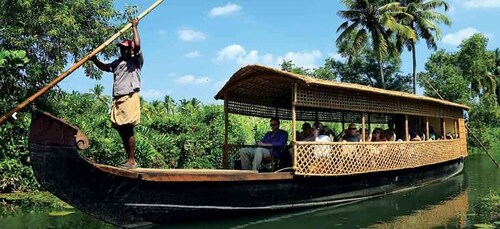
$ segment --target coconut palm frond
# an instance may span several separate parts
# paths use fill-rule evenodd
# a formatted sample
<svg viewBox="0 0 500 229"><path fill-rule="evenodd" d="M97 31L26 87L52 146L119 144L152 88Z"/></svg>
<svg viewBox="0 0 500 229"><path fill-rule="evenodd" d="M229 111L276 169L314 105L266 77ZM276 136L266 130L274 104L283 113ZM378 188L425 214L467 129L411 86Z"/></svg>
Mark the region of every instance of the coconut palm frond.
<svg viewBox="0 0 500 229"><path fill-rule="evenodd" d="M357 28L359 23L354 23L345 28L343 32L339 35L336 41L337 44L339 44L345 40L351 39L350 38L350 37L354 32Z"/></svg>

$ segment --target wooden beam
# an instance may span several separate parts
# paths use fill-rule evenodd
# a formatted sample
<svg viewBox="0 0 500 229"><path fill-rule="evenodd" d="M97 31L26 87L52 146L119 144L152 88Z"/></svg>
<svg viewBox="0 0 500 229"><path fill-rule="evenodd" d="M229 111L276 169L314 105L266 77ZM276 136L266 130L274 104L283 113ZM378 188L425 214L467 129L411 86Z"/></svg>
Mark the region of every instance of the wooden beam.
<svg viewBox="0 0 500 229"><path fill-rule="evenodd" d="M296 140L296 105L295 105L297 100L296 95L297 84L295 83L293 83L292 88L292 96L291 101L292 107L291 112L292 110L292 142L295 142Z"/></svg>
<svg viewBox="0 0 500 229"><path fill-rule="evenodd" d="M224 97L224 136L223 155L223 160L222 158L223 164L223 168L228 168L229 166L229 152L227 147L228 145L228 131L229 118L228 105L227 94L225 94Z"/></svg>
<svg viewBox="0 0 500 229"><path fill-rule="evenodd" d="M361 142L365 142L366 141L365 136L366 136L365 123L365 114L366 113L362 112L361 123L362 121L361 125L362 123L361 128L362 128L361 133L362 134L361 138Z"/></svg>
<svg viewBox="0 0 500 229"><path fill-rule="evenodd" d="M430 137L429 123L427 115L425 118L426 126L426 140L430 140L429 135Z"/></svg>
<svg viewBox="0 0 500 229"><path fill-rule="evenodd" d="M408 115L405 115L405 137L406 139L404 140L408 141L410 140L409 137L409 126L408 119Z"/></svg>
<svg viewBox="0 0 500 229"><path fill-rule="evenodd" d="M454 122L454 128L455 136L453 137L458 137L459 139L460 135L459 137L458 126L458 120L455 119Z"/></svg>
<svg viewBox="0 0 500 229"><path fill-rule="evenodd" d="M291 141L292 147L293 156L292 160L292 164L294 168L294 170L296 169L295 166L296 166L295 159L297 156L296 137L296 113L297 93L297 83L293 83L292 90L292 96L291 101L292 99L291 105L292 103L292 143Z"/></svg>
<svg viewBox="0 0 500 229"><path fill-rule="evenodd" d="M444 118L441 118L442 124L442 139L446 139L446 123Z"/></svg>

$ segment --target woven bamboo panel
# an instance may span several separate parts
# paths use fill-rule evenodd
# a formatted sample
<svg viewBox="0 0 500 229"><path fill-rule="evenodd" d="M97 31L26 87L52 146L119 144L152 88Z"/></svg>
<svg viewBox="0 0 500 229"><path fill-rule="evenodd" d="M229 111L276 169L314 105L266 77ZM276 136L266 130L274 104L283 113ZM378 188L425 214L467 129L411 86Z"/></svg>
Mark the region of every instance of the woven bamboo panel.
<svg viewBox="0 0 500 229"><path fill-rule="evenodd" d="M295 168L295 174L309 176L337 176L402 169L412 168L439 163L466 156L466 151L461 150L462 139L454 139L452 140L412 142L386 142L376 143L372 142L360 143L333 143L305 142L297 142L296 151L294 154Z"/></svg>
<svg viewBox="0 0 500 229"><path fill-rule="evenodd" d="M303 108L297 108L296 115L296 120L310 121L331 122L359 123L361 122L361 113L357 112L346 112L331 110L314 110ZM228 109L229 113L247 115L258 117L264 117L268 118L277 117L284 120L291 120L292 116L290 109L267 107L267 106L244 103L240 102L228 101ZM387 123L391 118L389 114L365 114L365 120L370 120L371 123Z"/></svg>
<svg viewBox="0 0 500 229"><path fill-rule="evenodd" d="M403 97L384 95L371 94L359 91L342 89L325 91L320 89L304 88L300 88L297 92L297 106L327 108L337 110L344 110L364 112L403 114L426 116L440 117L459 118L463 117L461 108L454 107L437 104L433 104L423 101L413 100Z"/></svg>

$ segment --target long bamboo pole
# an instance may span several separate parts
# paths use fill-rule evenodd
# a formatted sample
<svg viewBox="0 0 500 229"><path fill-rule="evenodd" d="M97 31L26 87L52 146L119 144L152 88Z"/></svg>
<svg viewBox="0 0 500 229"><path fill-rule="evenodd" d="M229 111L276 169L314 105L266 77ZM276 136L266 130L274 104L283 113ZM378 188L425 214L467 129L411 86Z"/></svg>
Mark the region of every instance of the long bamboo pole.
<svg viewBox="0 0 500 229"><path fill-rule="evenodd" d="M500 166L489 152L484 146L477 136L476 136L468 126L466 123L465 126L467 130L474 138L480 145L483 150L485 151L488 156L493 162L496 166L498 169ZM421 79L423 79L437 94L441 99L442 100L444 100L442 96L439 93L426 79L422 77Z"/></svg>
<svg viewBox="0 0 500 229"><path fill-rule="evenodd" d="M474 138L479 144L481 147L487 154L492 161L493 161L497 168L499 168L500 166L489 152L482 143L479 139L474 133L474 132L471 131L467 124L465 126L469 133L471 133L471 134Z"/></svg>
<svg viewBox="0 0 500 229"><path fill-rule="evenodd" d="M38 91L16 107L0 118L0 124L1 124L14 114L32 102L45 93L65 78L77 69L91 58L101 51L121 35L125 32L132 26L131 23L126 24L120 31L116 33L107 40L88 55L84 57L74 64L68 69L63 73L57 77L51 82ZM143 12L137 17L140 20L149 13L160 4L164 1L162 0L158 0L147 9Z"/></svg>

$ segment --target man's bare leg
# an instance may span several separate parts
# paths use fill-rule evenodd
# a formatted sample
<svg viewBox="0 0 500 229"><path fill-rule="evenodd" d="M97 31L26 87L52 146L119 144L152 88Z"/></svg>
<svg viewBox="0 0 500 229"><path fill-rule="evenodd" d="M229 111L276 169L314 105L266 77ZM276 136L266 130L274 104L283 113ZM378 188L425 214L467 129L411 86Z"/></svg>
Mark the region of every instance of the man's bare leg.
<svg viewBox="0 0 500 229"><path fill-rule="evenodd" d="M120 135L128 158L126 164L131 165L136 165L135 156L135 142L134 129L133 131L134 126L132 125L122 125L124 126L119 126L117 129Z"/></svg>

